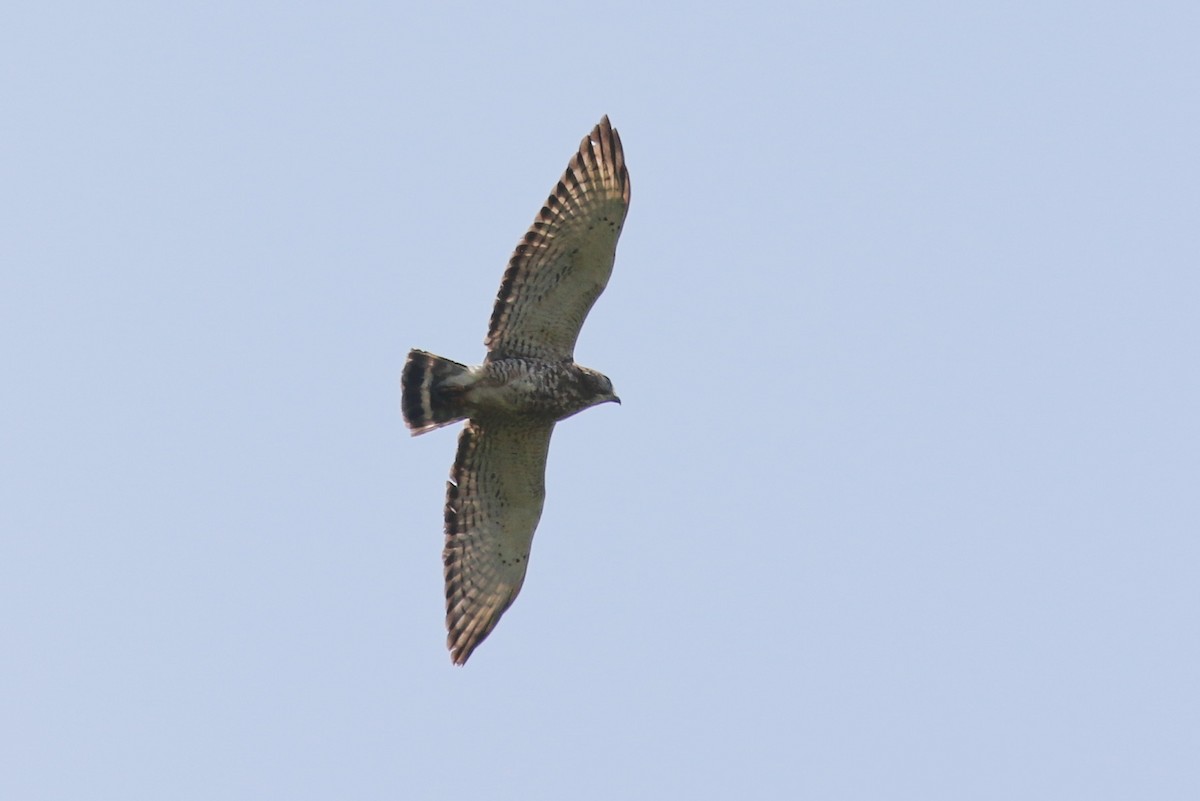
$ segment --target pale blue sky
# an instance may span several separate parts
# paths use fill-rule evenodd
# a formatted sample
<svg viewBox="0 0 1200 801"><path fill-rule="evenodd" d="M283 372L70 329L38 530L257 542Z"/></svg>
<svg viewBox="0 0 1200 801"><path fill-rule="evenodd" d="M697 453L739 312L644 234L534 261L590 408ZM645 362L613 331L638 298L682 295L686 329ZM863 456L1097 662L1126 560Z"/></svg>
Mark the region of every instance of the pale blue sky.
<svg viewBox="0 0 1200 801"><path fill-rule="evenodd" d="M0 12L0 799L499 799L1194 799L1200 797L1200 10L1195 3L784 3L715 8L678 4L120 3L14 3ZM411 440L398 414L399 371L410 346L476 362L504 263L584 134L606 112L623 135L634 194L612 281L586 324L576 356L612 377L625 405L598 407L559 426L551 450L547 503L522 596L465 669L452 668L444 644L440 554L443 491L455 444L451 430Z"/></svg>

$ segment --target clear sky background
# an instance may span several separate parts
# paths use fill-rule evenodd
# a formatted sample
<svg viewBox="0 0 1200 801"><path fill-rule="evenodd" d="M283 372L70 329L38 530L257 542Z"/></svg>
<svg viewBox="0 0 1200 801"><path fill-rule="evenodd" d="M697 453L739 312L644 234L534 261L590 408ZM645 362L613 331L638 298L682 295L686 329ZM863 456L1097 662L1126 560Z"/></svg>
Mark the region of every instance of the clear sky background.
<svg viewBox="0 0 1200 801"><path fill-rule="evenodd" d="M1197 3L778 3L714 7L666 3L7 3L0 17L0 798L16 801L315 799L1196 799L1200 794L1200 13ZM452 667L443 643L442 500L456 433L409 438L399 414L399 373L410 346L476 362L505 262L585 133L607 112L624 139L634 194L613 277L580 337L578 360L611 375L625 405L595 408L559 426L551 450L547 502L522 596L464 669Z"/></svg>

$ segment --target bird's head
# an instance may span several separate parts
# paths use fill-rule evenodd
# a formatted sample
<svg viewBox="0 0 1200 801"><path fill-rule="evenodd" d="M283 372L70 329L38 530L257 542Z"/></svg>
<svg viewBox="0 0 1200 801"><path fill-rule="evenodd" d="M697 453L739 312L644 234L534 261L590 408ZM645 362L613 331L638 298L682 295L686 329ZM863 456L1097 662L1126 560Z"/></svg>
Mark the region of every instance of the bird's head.
<svg viewBox="0 0 1200 801"><path fill-rule="evenodd" d="M580 368L582 396L587 402L588 407L607 402L621 403L620 399L615 393L611 380L600 372L586 368Z"/></svg>

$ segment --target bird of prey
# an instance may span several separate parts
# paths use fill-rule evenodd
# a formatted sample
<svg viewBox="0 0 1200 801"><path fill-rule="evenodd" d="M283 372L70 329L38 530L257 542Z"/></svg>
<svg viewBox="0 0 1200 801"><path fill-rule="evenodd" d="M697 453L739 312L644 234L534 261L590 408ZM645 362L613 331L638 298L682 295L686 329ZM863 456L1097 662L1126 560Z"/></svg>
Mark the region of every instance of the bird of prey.
<svg viewBox="0 0 1200 801"><path fill-rule="evenodd" d="M402 408L405 421L413 436L465 419L447 489L444 516L445 541L443 555L446 601L447 643L453 663L463 665L516 598L525 577L532 539L543 509L545 464L554 424L601 402L620 402L608 376L574 363L573 350L584 320L608 282L630 198L630 184L619 135L606 117L587 135L507 265L485 339L487 355L481 366L468 366L419 350L410 351L402 375Z"/></svg>

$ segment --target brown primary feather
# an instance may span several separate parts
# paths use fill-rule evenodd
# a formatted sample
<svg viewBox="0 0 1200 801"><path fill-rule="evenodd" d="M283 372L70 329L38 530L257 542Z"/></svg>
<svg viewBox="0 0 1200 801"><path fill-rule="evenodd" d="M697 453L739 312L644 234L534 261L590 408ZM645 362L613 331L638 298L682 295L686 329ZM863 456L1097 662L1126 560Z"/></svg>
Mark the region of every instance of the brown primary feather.
<svg viewBox="0 0 1200 801"><path fill-rule="evenodd" d="M490 360L516 356L526 356L551 360L571 360L574 346L586 316L611 275L616 245L630 202L630 182L619 135L606 116L582 142L563 175L509 261L492 314L486 342Z"/></svg>
<svg viewBox="0 0 1200 801"><path fill-rule="evenodd" d="M553 423L531 422L526 426L508 421L492 425L471 420L462 431L445 503L445 545L443 554L446 601L447 644L455 664L464 664L474 649L487 636L516 597L524 581L532 538L542 511L544 499L544 472Z"/></svg>

